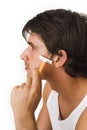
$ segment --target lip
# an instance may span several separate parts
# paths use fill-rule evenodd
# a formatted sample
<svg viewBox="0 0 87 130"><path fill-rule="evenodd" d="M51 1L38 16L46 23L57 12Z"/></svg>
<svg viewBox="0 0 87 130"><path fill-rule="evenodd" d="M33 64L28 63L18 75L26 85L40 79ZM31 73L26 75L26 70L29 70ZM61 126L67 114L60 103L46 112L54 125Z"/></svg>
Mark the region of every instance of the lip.
<svg viewBox="0 0 87 130"><path fill-rule="evenodd" d="M27 66L25 66L25 70L29 70L29 67Z"/></svg>
<svg viewBox="0 0 87 130"><path fill-rule="evenodd" d="M29 68L25 66L25 70L29 70Z"/></svg>
<svg viewBox="0 0 87 130"><path fill-rule="evenodd" d="M25 70L29 70L29 65L27 64L25 64Z"/></svg>

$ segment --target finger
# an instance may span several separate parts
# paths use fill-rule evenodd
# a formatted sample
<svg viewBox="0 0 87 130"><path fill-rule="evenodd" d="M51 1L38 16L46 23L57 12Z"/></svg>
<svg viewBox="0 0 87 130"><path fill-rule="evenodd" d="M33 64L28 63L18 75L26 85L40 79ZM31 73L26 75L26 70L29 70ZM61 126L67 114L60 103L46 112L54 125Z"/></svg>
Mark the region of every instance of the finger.
<svg viewBox="0 0 87 130"><path fill-rule="evenodd" d="M40 76L39 71L35 69L33 72L32 87L37 89L38 87L38 89L41 88L41 80Z"/></svg>
<svg viewBox="0 0 87 130"><path fill-rule="evenodd" d="M26 82L25 86L29 88L31 87L32 82L32 78L28 76Z"/></svg>

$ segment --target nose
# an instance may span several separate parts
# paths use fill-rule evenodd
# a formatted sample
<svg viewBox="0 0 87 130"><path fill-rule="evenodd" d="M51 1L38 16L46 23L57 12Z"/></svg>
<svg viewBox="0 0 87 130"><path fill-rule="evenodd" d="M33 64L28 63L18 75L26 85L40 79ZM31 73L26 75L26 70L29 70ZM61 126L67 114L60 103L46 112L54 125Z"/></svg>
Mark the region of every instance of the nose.
<svg viewBox="0 0 87 130"><path fill-rule="evenodd" d="M25 61L27 61L28 60L27 49L25 49L20 56L21 59Z"/></svg>

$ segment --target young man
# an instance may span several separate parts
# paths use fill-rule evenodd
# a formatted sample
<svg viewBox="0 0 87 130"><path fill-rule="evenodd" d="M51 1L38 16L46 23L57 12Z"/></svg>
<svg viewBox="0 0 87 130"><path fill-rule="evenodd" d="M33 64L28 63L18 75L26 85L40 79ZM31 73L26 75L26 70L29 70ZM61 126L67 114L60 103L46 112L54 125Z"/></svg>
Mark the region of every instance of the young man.
<svg viewBox="0 0 87 130"><path fill-rule="evenodd" d="M87 130L87 17L82 15L75 12L71 12L70 10L59 9L53 10L46 11L38 15L29 21L27 23L24 27L22 33L28 44L28 46L25 51L21 54L21 58L25 61L25 69L27 72L27 81L21 85L14 88L11 95L11 103L14 113L14 117L17 130ZM47 80L44 90L43 95L43 105L37 121L37 123L35 119L34 113L41 98L41 80L43 79ZM42 62L39 58L40 55L52 60L52 64L46 63L42 71L38 71L40 66Z"/></svg>

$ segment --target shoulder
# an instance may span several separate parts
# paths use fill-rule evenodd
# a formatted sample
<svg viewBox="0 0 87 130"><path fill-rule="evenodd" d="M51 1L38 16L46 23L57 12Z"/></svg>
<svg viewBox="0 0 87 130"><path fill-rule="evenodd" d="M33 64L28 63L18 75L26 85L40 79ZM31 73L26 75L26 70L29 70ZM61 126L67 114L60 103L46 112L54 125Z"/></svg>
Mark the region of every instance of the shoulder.
<svg viewBox="0 0 87 130"><path fill-rule="evenodd" d="M86 107L79 119L76 127L76 130L87 130L87 109Z"/></svg>
<svg viewBox="0 0 87 130"><path fill-rule="evenodd" d="M52 90L50 85L47 81L44 87L43 94L43 102L46 103L50 94Z"/></svg>

